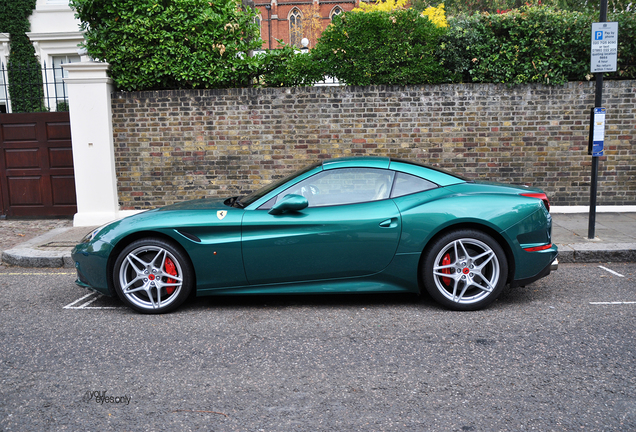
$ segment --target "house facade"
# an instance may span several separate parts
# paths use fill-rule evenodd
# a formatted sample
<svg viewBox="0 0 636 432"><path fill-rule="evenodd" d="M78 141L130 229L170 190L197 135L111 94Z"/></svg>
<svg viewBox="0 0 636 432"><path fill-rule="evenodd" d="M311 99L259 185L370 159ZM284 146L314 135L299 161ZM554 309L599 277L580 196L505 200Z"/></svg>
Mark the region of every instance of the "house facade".
<svg viewBox="0 0 636 432"><path fill-rule="evenodd" d="M80 21L74 17L74 13L68 5L68 0L37 0L36 7L29 19L31 32L26 33L33 45L42 69L44 88L44 102L49 111L57 111L59 103L68 103L67 90L62 78L66 76L61 65L69 63L80 62L82 58L78 52L78 45L84 41L83 34L80 29ZM10 50L8 33L0 33L0 112L11 112L11 102L8 87L6 68Z"/></svg>
<svg viewBox="0 0 636 432"><path fill-rule="evenodd" d="M279 47L277 40L302 48L302 38L308 38L308 48L312 48L322 32L331 22L334 16L350 11L359 5L360 0L273 0L266 2L255 0L254 5L258 10L259 14L257 18L261 31L261 37L264 41L263 49L273 49Z"/></svg>

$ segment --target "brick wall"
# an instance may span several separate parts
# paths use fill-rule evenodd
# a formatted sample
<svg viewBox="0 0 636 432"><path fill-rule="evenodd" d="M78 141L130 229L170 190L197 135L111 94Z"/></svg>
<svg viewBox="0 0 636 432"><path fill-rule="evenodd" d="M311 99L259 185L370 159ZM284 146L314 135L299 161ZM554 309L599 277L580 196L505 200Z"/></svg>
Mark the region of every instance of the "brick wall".
<svg viewBox="0 0 636 432"><path fill-rule="evenodd" d="M476 179L535 185L547 191L554 205L588 205L591 159L587 154L589 112L594 100L594 82L574 82L562 87L535 85L508 87L504 85L475 84L399 87L321 87L266 89L192 90L115 93L112 102L116 161L120 202L123 209L143 209L206 196L230 196L250 191L319 159L346 156L378 155L412 159L441 166ZM605 81L604 105L608 109L605 152L599 163L599 205L636 205L636 81Z"/></svg>

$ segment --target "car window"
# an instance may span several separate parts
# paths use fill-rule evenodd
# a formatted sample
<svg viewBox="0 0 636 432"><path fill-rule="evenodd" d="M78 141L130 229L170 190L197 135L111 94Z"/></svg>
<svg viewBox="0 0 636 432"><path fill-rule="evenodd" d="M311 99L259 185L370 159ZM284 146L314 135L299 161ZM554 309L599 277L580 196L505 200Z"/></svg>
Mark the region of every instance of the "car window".
<svg viewBox="0 0 636 432"><path fill-rule="evenodd" d="M395 183L391 194L391 198L398 197L427 190L438 187L436 184L416 176L400 172L398 172L395 179Z"/></svg>
<svg viewBox="0 0 636 432"><path fill-rule="evenodd" d="M305 167L289 176L283 178L266 185L259 190L255 191L248 195L239 199L239 200L243 207L245 207L256 201L262 197L288 181L309 171L315 168L322 163L318 162Z"/></svg>
<svg viewBox="0 0 636 432"><path fill-rule="evenodd" d="M344 168L323 171L311 177L306 179L283 192L277 196L277 202L290 193L304 196L309 200L309 207L343 205L380 200L389 198L395 172L390 170L369 168Z"/></svg>

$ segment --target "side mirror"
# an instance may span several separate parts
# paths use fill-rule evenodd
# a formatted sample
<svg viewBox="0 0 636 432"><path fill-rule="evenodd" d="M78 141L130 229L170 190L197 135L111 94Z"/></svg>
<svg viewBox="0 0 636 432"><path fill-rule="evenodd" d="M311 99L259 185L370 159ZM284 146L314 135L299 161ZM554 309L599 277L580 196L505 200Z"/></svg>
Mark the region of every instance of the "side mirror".
<svg viewBox="0 0 636 432"><path fill-rule="evenodd" d="M286 212L293 211L299 211L304 209L308 207L308 200L304 196L300 195L293 194L289 194L284 197L281 201L276 204L270 209L268 213L274 215L278 215Z"/></svg>

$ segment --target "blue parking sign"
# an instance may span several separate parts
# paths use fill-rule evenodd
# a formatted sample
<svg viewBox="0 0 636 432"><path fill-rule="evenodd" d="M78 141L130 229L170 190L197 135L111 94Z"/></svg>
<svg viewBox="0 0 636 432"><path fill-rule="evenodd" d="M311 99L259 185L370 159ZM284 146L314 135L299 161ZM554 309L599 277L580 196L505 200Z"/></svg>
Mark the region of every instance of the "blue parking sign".
<svg viewBox="0 0 636 432"><path fill-rule="evenodd" d="M603 40L603 31L596 31L595 34L595 40Z"/></svg>

